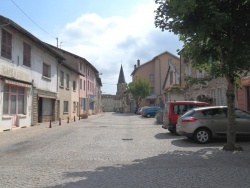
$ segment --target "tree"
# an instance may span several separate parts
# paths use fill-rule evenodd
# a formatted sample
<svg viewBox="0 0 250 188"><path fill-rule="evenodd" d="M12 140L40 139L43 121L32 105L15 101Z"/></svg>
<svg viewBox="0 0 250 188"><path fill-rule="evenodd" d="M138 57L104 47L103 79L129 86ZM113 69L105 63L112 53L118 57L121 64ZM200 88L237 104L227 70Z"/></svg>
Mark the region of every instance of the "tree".
<svg viewBox="0 0 250 188"><path fill-rule="evenodd" d="M136 103L136 106L139 107L140 105L141 100L150 94L150 84L147 80L142 78L139 78L134 81L129 83L127 87L127 92L131 93Z"/></svg>
<svg viewBox="0 0 250 188"><path fill-rule="evenodd" d="M207 69L214 78L221 77L225 77L228 83L227 92L228 117L227 138L227 142L223 149L232 151L235 150L242 150L242 147L236 145L235 122L235 86L240 78L250 70L250 0L167 0L155 0L155 3L159 5L155 12L155 25L163 31L166 30L173 32L178 35L180 39L184 42L184 47L183 51L184 57L189 59L194 67L198 67L201 69Z"/></svg>

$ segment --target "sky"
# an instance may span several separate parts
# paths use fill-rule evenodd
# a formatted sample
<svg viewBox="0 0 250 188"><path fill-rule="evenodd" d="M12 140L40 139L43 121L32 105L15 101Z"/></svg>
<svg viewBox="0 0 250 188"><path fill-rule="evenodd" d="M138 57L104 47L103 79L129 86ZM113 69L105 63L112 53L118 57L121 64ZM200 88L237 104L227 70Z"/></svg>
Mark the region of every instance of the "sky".
<svg viewBox="0 0 250 188"><path fill-rule="evenodd" d="M122 64L126 83L132 82L131 74L138 59L143 64L151 60L156 56L167 51L177 56L177 50L182 48L182 43L177 36L167 31L162 32L160 29L155 27L154 22L154 11L158 7L153 0L43 0L39 1L35 0L0 0L0 15L7 17L41 40L75 54L86 59L99 71L102 82L102 93L107 94L116 94L117 89L117 85L120 69Z"/></svg>

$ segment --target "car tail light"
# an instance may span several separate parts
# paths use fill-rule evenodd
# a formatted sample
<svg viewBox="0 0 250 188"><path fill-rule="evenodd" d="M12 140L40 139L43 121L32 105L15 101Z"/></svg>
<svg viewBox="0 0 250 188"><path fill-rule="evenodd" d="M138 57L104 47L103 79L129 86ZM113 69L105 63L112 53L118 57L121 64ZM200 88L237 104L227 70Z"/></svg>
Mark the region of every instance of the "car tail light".
<svg viewBox="0 0 250 188"><path fill-rule="evenodd" d="M195 122L197 119L193 117L189 117L182 119L182 122Z"/></svg>

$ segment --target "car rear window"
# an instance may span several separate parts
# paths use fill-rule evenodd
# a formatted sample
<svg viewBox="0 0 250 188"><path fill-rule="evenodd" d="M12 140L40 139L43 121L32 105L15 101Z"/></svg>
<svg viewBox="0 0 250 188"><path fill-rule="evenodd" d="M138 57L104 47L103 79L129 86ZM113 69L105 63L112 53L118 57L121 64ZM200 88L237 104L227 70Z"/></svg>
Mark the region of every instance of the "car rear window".
<svg viewBox="0 0 250 188"><path fill-rule="evenodd" d="M190 110L181 116L184 118L187 117L191 116L196 112L194 110Z"/></svg>
<svg viewBox="0 0 250 188"><path fill-rule="evenodd" d="M184 114L191 109L204 106L205 105L191 104L178 104L174 105L174 113L179 115L183 115Z"/></svg>

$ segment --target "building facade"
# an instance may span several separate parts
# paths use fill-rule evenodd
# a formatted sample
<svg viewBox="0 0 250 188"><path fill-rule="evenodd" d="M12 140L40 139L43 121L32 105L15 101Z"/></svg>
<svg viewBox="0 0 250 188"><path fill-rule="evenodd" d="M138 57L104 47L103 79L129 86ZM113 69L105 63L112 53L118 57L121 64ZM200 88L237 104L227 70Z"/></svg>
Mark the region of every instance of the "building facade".
<svg viewBox="0 0 250 188"><path fill-rule="evenodd" d="M100 87L102 86L98 71L85 59L70 53L64 51L45 43L37 38L20 26L11 20L0 15L0 67L0 131L29 126L48 121L54 121L62 118L79 116L81 112L81 97L85 99L86 103L85 113L95 113L101 110L95 110L95 102L100 103L100 101L94 101L97 94L96 100L100 100ZM80 86L86 89L81 93ZM83 82L80 84L81 78Z"/></svg>
<svg viewBox="0 0 250 188"><path fill-rule="evenodd" d="M139 106L160 106L160 105L165 103L166 101L164 92L163 88L164 82L166 79L167 72L169 68L169 66L170 62L172 66L176 69L180 69L180 59L176 56L166 51L156 56L151 60L141 65L139 60L138 60L136 65L134 65L134 69L132 73L131 74L132 78L132 82L138 78L143 78L149 81L150 83L150 95L141 101L141 105Z"/></svg>

